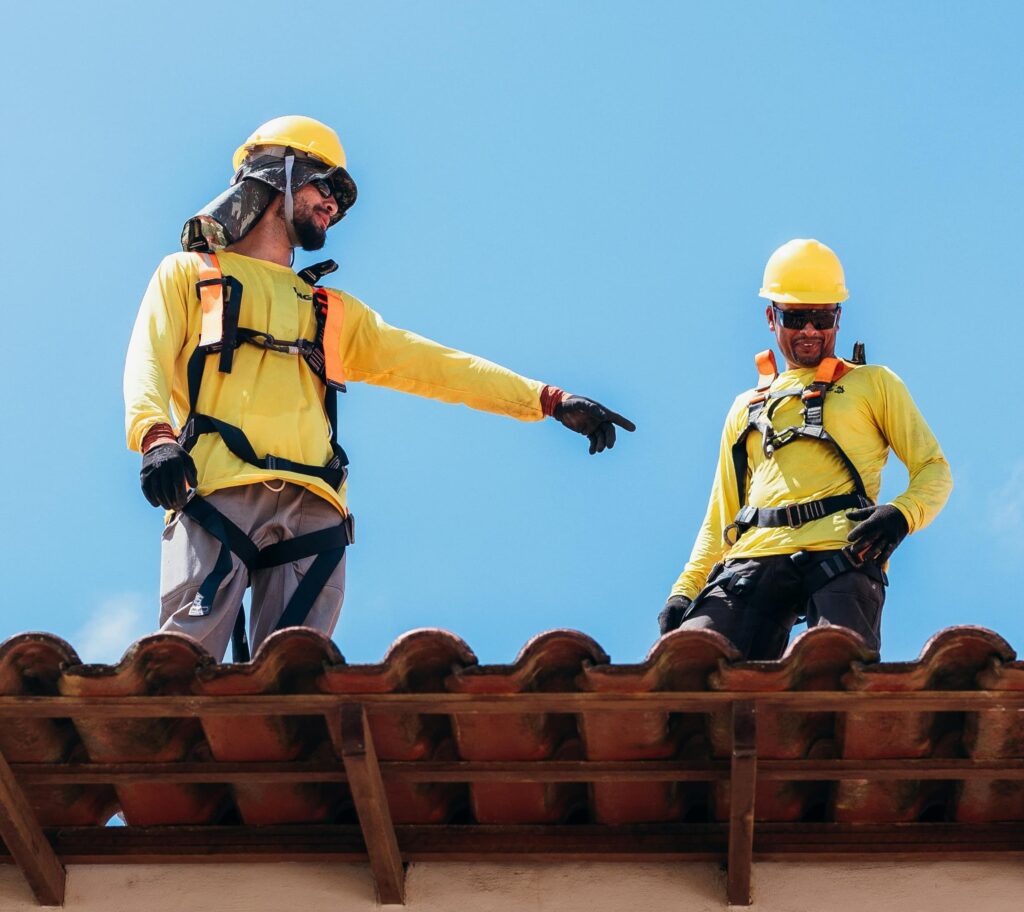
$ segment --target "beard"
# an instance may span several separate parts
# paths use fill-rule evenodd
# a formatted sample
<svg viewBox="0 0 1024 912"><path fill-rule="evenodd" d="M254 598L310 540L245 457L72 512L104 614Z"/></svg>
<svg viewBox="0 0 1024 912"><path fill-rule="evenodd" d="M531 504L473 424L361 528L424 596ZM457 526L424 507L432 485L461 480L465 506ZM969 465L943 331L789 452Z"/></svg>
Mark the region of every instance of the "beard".
<svg viewBox="0 0 1024 912"><path fill-rule="evenodd" d="M804 367L816 367L826 356L826 346L824 342L817 344L812 344L806 348L794 342L790 345L791 353L791 361Z"/></svg>
<svg viewBox="0 0 1024 912"><path fill-rule="evenodd" d="M302 205L296 199L292 222L295 235L300 247L307 251L313 251L321 249L325 245L327 229L321 227L318 219L321 213L312 205ZM284 219L284 208L282 204L277 213L279 218Z"/></svg>
<svg viewBox="0 0 1024 912"><path fill-rule="evenodd" d="M296 237L302 249L308 251L320 250L324 246L326 239L326 229L322 228L315 218L312 210L307 209L303 211L295 211L293 219L293 225Z"/></svg>

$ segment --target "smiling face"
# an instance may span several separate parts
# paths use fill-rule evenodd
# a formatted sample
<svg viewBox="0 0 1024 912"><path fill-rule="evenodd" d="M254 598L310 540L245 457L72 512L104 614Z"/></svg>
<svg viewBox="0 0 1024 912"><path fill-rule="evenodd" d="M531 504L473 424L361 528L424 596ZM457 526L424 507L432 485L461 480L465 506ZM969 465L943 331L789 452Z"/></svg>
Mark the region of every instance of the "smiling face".
<svg viewBox="0 0 1024 912"><path fill-rule="evenodd" d="M313 181L294 193L294 206L293 225L302 249L309 251L321 249L325 243L327 230L338 211L338 205L328 186L322 181ZM323 196L326 188L327 195Z"/></svg>
<svg viewBox="0 0 1024 912"><path fill-rule="evenodd" d="M834 357L836 338L839 327L840 305L805 305L772 303L765 309L769 327L775 335L789 369L816 367L825 358ZM830 328L818 328L827 326L829 322L834 322Z"/></svg>

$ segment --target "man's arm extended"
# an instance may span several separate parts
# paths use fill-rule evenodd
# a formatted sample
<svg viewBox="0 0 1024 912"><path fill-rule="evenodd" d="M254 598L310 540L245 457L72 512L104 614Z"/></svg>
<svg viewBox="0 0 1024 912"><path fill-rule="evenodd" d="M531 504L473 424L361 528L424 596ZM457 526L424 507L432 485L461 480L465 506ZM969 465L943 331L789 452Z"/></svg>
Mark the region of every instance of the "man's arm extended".
<svg viewBox="0 0 1024 912"><path fill-rule="evenodd" d="M569 396L558 389L520 375L488 360L450 348L406 330L391 326L359 300L345 294L346 309L341 348L341 359L348 378L446 402L464 404L473 408L528 421L536 421L551 415L570 428L591 438L591 453L615 444L614 425L633 431L632 422L583 397Z"/></svg>

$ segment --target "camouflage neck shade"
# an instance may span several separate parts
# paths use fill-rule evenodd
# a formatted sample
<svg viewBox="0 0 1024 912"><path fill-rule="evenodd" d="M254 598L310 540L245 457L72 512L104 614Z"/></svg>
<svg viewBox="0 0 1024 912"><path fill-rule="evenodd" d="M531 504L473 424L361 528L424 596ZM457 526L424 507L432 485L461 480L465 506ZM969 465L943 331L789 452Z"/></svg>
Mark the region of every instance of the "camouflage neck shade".
<svg viewBox="0 0 1024 912"><path fill-rule="evenodd" d="M185 223L181 235L182 249L189 251L214 252L238 241L248 233L263 214L277 192L284 192L286 186L285 159L276 155L257 154L246 160L234 177L230 186ZM343 167L334 168L315 158L296 153L292 168L291 185L294 192L316 179L325 180L331 187L339 209L330 225L340 220L356 200L356 185Z"/></svg>

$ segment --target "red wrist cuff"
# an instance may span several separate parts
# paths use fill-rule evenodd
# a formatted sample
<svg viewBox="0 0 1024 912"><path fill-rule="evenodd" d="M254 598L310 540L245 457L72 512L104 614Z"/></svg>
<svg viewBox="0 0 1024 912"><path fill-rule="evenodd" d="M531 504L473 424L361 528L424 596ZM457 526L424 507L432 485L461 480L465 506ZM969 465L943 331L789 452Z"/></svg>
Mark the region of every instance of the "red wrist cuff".
<svg viewBox="0 0 1024 912"><path fill-rule="evenodd" d="M147 431L142 440L140 449L142 453L146 453L155 446L168 443L176 443L177 439L170 425L163 423L159 423L154 425Z"/></svg>
<svg viewBox="0 0 1024 912"><path fill-rule="evenodd" d="M545 417L549 417L553 416L555 407L567 398L569 394L557 387L548 385L543 388L540 398L542 412Z"/></svg>

